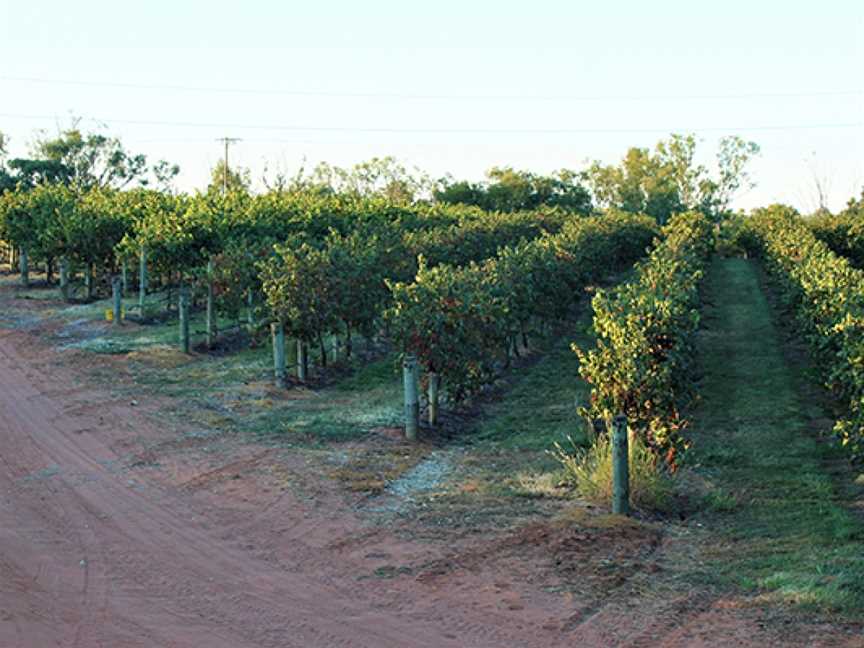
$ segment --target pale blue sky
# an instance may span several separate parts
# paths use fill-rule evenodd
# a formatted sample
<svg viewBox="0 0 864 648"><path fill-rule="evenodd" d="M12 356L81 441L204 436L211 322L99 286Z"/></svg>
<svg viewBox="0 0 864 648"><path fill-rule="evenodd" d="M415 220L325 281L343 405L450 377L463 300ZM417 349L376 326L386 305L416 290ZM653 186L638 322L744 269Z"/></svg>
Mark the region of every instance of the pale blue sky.
<svg viewBox="0 0 864 648"><path fill-rule="evenodd" d="M581 168L585 159L617 160L629 146L649 146L670 132L696 131L709 160L720 136L736 133L759 142L764 151L753 170L760 187L737 200L741 208L782 200L806 209L814 208L813 173L827 180L834 209L864 186L864 3L851 1L698 3L693 1L593 2L538 0L529 3L372 1L360 2L214 2L150 0L146 2L0 0L0 130L12 137L12 154L24 154L35 129L64 126L70 113L103 121L133 149L181 164L181 188L201 187L222 151L215 138L226 135L244 138L232 150L233 160L251 168L257 179L266 161L290 172L306 157L310 164L322 160L344 165L389 153L438 177L449 171L458 177L480 178L487 167L506 164L546 172L562 167Z"/></svg>

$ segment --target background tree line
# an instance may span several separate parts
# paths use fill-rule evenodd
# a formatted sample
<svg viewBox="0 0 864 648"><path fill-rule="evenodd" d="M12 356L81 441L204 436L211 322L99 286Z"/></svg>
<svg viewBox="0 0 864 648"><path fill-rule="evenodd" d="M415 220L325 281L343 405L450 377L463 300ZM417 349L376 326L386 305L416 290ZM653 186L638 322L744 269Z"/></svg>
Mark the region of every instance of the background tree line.
<svg viewBox="0 0 864 648"><path fill-rule="evenodd" d="M546 175L510 167L492 167L481 181L462 180L449 176L435 180L418 168L408 168L392 157L374 158L345 168L323 162L310 169L305 164L293 175L265 168L261 181L268 191L328 195L382 196L397 204L428 202L469 205L506 213L549 207L584 216L606 209L648 214L664 225L675 212L698 211L717 221L729 214L734 196L755 186L748 168L760 149L756 144L736 136L721 138L713 169L696 162L697 140L694 135L674 135L657 143L654 149L631 147L618 163L605 164L595 160L582 170L562 169ZM42 184L61 183L81 188L126 189L133 187L149 187L169 192L180 168L163 160L149 165L146 156L128 151L119 139L99 132L84 132L78 119L52 137L43 132L38 135L27 158L6 159L7 140L0 134L0 193L18 188L26 190ZM237 191L252 192L252 174L240 165L229 168L220 160L212 170L207 192Z"/></svg>

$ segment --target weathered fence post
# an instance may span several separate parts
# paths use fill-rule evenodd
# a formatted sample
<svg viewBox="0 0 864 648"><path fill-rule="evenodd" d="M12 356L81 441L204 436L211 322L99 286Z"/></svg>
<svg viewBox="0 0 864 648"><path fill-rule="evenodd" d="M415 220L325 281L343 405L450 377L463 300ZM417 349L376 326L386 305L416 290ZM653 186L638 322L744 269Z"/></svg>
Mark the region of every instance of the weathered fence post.
<svg viewBox="0 0 864 648"><path fill-rule="evenodd" d="M147 289L147 255L146 248L142 247L140 251L139 262L139 314L143 319L145 315L145 300Z"/></svg>
<svg viewBox="0 0 864 648"><path fill-rule="evenodd" d="M213 277L214 267L213 260L209 259L207 266L207 284L206 307L206 342L208 349L212 349L215 344L216 330L216 318L214 298L214 288Z"/></svg>
<svg viewBox="0 0 864 648"><path fill-rule="evenodd" d="M29 287L29 269L28 254L26 249L20 247L19 256L19 264L21 285L25 287Z"/></svg>
<svg viewBox="0 0 864 648"><path fill-rule="evenodd" d="M619 414L613 419L612 426L613 493L612 510L613 514L629 515L629 455L628 422L626 416Z"/></svg>
<svg viewBox="0 0 864 648"><path fill-rule="evenodd" d="M250 335L254 332L255 327L254 314L254 299L253 290L250 286L247 293L247 319L248 331Z"/></svg>
<svg viewBox="0 0 864 648"><path fill-rule="evenodd" d="M303 340L299 339L297 341L297 376L299 381L303 383L307 382L308 371L307 346Z"/></svg>
<svg viewBox="0 0 864 648"><path fill-rule="evenodd" d="M93 270L93 264L87 263L85 267L85 279L86 297L87 301L91 301L94 297L95 287L94 285L95 281Z"/></svg>
<svg viewBox="0 0 864 648"><path fill-rule="evenodd" d="M189 292L187 287L184 286L180 288L179 305L180 342L183 353L189 353L190 349L189 303Z"/></svg>
<svg viewBox="0 0 864 648"><path fill-rule="evenodd" d="M404 406L405 410L405 433L406 439L412 441L416 440L419 426L419 403L417 377L418 363L416 357L412 354L406 354L403 361Z"/></svg>
<svg viewBox="0 0 864 648"><path fill-rule="evenodd" d="M122 279L116 276L112 278L112 291L113 313L113 324L119 327L122 323Z"/></svg>
<svg viewBox="0 0 864 648"><path fill-rule="evenodd" d="M438 419L439 397L440 376L434 372L428 373L428 423L433 427L437 425Z"/></svg>
<svg viewBox="0 0 864 648"><path fill-rule="evenodd" d="M334 333L332 337L331 342L332 349L331 356L332 362L336 363L339 359L340 345L340 341L338 333Z"/></svg>
<svg viewBox="0 0 864 648"><path fill-rule="evenodd" d="M284 324L280 321L271 324L271 335L273 347L274 370L276 385L281 388L287 388L286 363L285 341Z"/></svg>
<svg viewBox="0 0 864 648"><path fill-rule="evenodd" d="M59 266L60 280L60 289L61 295L64 301L69 301L69 263L68 258L64 256L60 260Z"/></svg>

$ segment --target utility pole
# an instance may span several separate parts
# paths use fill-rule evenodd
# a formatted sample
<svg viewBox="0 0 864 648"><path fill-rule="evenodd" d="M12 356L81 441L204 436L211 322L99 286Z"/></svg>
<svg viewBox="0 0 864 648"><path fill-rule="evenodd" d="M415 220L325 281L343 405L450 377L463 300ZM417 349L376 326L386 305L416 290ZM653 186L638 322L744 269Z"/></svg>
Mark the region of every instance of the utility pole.
<svg viewBox="0 0 864 648"><path fill-rule="evenodd" d="M229 145L241 141L241 138L224 137L216 139L217 142L224 142L224 162L223 185L223 195L227 194L228 185L229 169L228 159Z"/></svg>

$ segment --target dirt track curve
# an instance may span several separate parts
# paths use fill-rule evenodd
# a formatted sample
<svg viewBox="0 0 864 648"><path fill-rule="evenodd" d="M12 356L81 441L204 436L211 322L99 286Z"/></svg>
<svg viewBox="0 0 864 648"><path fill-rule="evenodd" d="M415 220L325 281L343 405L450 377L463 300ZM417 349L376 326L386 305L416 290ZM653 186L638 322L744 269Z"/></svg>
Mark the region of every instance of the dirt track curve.
<svg viewBox="0 0 864 648"><path fill-rule="evenodd" d="M248 646L464 646L435 619L399 618L393 610L375 609L364 600L362 584L349 579L340 584L311 579L299 571L278 570L212 525L182 492L142 483L115 469L119 456L102 441L106 415L145 425L130 405L105 403L105 396L65 382L38 369L15 350L19 339L0 332L0 486L2 490L0 544L0 647L197 646L234 648ZM501 637L490 636L488 642L473 636L474 645L500 645ZM289 532L301 537L305 529L299 524Z"/></svg>

